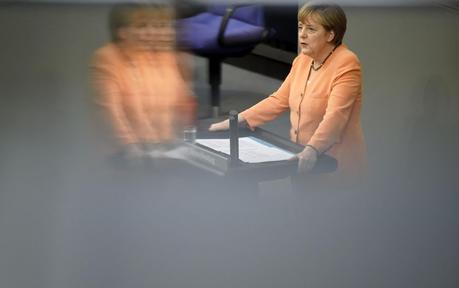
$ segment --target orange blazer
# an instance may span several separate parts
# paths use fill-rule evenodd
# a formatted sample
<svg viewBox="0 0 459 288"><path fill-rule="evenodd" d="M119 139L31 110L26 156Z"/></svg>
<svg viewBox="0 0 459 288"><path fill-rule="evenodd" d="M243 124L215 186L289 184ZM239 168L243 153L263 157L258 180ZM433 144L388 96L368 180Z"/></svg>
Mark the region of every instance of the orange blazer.
<svg viewBox="0 0 459 288"><path fill-rule="evenodd" d="M321 152L325 152L335 157L338 161L337 173L359 175L364 171L366 164L366 147L360 121L360 117L362 101L361 68L359 60L355 54L342 43L333 53L318 71L312 71L308 82L307 79L312 59L304 54L297 56L293 63L290 73L277 91L257 104L241 113L250 127L255 127L273 119L289 108L291 125L290 134L291 140L303 145L310 144Z"/></svg>
<svg viewBox="0 0 459 288"><path fill-rule="evenodd" d="M93 85L98 93L98 103L107 111L117 137L121 144L140 143L159 143L173 141L177 132L186 124L194 121L195 101L181 71L185 63L180 63L178 54L174 52L142 52L120 48L117 44L109 43L95 52L91 65Z"/></svg>

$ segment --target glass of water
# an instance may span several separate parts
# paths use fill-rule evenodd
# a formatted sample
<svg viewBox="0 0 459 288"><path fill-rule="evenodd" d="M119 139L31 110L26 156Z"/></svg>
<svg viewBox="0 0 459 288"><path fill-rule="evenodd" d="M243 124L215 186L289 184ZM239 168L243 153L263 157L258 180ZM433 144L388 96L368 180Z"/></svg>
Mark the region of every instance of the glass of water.
<svg viewBox="0 0 459 288"><path fill-rule="evenodd" d="M183 141L189 143L194 144L196 140L196 136L197 130L196 126L185 126L183 130Z"/></svg>

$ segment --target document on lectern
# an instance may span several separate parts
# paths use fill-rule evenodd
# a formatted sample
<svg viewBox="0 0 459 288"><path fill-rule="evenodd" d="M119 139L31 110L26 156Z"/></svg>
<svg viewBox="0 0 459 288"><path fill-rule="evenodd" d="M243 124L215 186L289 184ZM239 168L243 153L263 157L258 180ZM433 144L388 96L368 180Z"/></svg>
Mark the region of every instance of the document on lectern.
<svg viewBox="0 0 459 288"><path fill-rule="evenodd" d="M254 137L241 137L239 140L239 159L244 162L249 163L258 163L274 161L288 160L295 156L295 154L282 149L258 138ZM230 155L230 139L196 139L196 143L208 147L212 149Z"/></svg>

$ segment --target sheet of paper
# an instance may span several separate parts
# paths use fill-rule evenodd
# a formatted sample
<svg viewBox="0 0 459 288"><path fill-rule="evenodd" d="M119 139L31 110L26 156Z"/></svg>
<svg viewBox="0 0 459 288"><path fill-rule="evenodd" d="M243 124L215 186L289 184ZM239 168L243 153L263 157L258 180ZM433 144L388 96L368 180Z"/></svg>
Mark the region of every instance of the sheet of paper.
<svg viewBox="0 0 459 288"><path fill-rule="evenodd" d="M295 156L295 154L279 148L260 139L253 137L240 137L239 140L239 157L241 161L248 163L259 163L263 162L287 160ZM204 146L206 146L212 149L230 155L230 143L229 139L197 139L196 142Z"/></svg>

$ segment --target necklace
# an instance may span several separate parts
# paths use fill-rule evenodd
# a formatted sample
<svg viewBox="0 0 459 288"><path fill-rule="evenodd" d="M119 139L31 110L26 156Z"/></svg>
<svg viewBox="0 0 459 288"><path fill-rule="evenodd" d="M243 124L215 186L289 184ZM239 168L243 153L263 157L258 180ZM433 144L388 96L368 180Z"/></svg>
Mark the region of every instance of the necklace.
<svg viewBox="0 0 459 288"><path fill-rule="evenodd" d="M315 71L317 71L322 68L322 67L326 61L332 54L338 46L337 44L330 52L322 62L317 68L315 67L314 66L315 63L314 59L311 63L311 69Z"/></svg>

